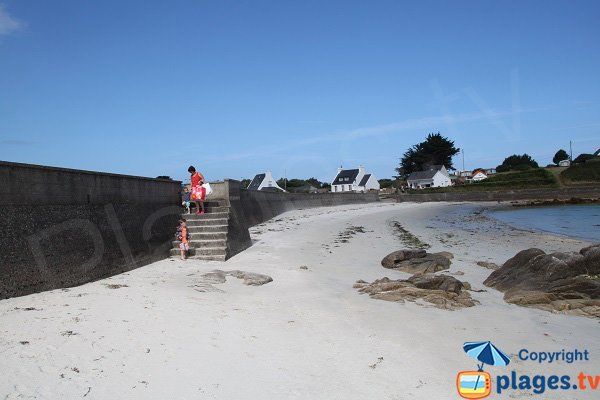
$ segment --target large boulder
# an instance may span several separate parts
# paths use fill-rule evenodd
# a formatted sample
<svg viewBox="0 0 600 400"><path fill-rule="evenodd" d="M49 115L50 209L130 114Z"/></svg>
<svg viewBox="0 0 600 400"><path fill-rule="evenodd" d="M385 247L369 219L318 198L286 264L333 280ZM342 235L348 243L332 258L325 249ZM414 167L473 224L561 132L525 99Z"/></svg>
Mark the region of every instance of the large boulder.
<svg viewBox="0 0 600 400"><path fill-rule="evenodd" d="M421 274L417 274L406 280L411 283L416 287L422 289L437 290L450 291L459 294L464 287L463 283L457 279L451 276L445 275Z"/></svg>
<svg viewBox="0 0 600 400"><path fill-rule="evenodd" d="M541 250L533 248L519 252L512 258L508 260L497 270L491 273L483 284L505 292L505 301L512 303L527 306L531 306L557 312L562 312L597 317L600 313L600 244L584 248L578 253L562 253L558 252L547 254Z"/></svg>
<svg viewBox="0 0 600 400"><path fill-rule="evenodd" d="M415 258L422 258L426 256L427 252L421 249L405 249L401 250L395 251L387 255L382 261L382 265L387 268L394 268L398 263Z"/></svg>
<svg viewBox="0 0 600 400"><path fill-rule="evenodd" d="M358 289L360 293L366 293L371 297L376 299L402 303L406 301L416 302L420 300L427 302L438 308L449 310L454 310L476 305L478 302L472 299L469 293L464 289L465 283L461 282L455 278L447 275L421 274L417 274L406 280L391 280L386 277L370 283L362 281L357 281L354 287Z"/></svg>
<svg viewBox="0 0 600 400"><path fill-rule="evenodd" d="M425 250L405 249L391 253L382 259L381 263L383 267L413 274L435 273L439 271L448 269L450 265L453 255L449 252L433 253L427 253Z"/></svg>

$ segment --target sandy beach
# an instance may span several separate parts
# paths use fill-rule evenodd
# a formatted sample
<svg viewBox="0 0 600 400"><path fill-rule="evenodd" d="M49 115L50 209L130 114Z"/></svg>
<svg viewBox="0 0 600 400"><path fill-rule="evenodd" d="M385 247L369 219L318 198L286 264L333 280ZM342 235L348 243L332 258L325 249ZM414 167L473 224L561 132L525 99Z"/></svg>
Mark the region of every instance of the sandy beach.
<svg viewBox="0 0 600 400"><path fill-rule="evenodd" d="M545 251L577 251L590 243L567 238L517 230L478 213L479 204L415 203L379 203L292 211L251 229L254 246L224 263L189 260L168 259L111 278L75 287L0 301L0 399L405 399L457 399L455 377L459 371L476 369L476 362L462 351L463 342L489 340L513 357L511 366L486 368L493 376L506 373L555 375L600 374L600 325L597 319L558 314L505 303L502 293L481 284L492 271L477 265L477 260L501 264L521 250L535 246ZM381 267L381 259L392 251L407 248L394 225L395 221L434 251L448 251L455 254L449 272L470 283L475 290L469 293L481 304L456 311L441 310L425 303L396 303L372 299L352 287L357 280L372 281L386 276L392 279L406 279L411 275ZM571 364L564 362L548 364L519 360L516 356L520 349L534 351L589 350L590 360ZM245 286L241 280L229 275L225 284L212 281L202 275L215 270L238 270L269 275L274 281L261 286ZM513 390L490 397L566 399L565 391L556 390L535 396L530 390ZM600 391L576 391L568 398L597 399Z"/></svg>

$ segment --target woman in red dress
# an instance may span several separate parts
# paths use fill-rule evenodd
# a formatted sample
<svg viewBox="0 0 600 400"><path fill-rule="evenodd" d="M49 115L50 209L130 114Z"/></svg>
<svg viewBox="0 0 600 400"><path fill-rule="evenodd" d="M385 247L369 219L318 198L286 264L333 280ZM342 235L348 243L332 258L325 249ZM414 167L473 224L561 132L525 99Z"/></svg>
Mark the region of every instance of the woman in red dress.
<svg viewBox="0 0 600 400"><path fill-rule="evenodd" d="M204 182L204 177L201 173L197 172L193 166L188 167L188 171L191 175L191 184L192 190L190 198L196 205L196 214L204 214L204 210L205 188L201 186Z"/></svg>

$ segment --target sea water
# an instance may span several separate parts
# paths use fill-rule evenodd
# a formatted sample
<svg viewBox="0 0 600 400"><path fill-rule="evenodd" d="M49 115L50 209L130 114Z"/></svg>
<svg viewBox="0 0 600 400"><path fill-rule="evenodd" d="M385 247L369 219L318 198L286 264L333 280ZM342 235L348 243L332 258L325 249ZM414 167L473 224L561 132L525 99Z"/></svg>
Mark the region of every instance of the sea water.
<svg viewBox="0 0 600 400"><path fill-rule="evenodd" d="M549 206L516 208L508 210L498 210L490 211L488 215L517 228L544 232L562 235L594 242L600 242L600 204L588 204L584 205L571 205Z"/></svg>

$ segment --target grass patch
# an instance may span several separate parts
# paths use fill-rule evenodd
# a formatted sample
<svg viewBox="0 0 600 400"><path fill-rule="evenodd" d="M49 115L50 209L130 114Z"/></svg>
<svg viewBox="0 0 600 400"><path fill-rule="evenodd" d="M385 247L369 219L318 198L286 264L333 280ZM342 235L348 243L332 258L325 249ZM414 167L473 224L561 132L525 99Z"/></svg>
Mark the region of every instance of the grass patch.
<svg viewBox="0 0 600 400"><path fill-rule="evenodd" d="M600 182L600 161L590 161L580 164L575 164L571 166L565 170L561 173L561 178L565 183L574 182L578 183L593 182Z"/></svg>
<svg viewBox="0 0 600 400"><path fill-rule="evenodd" d="M523 171L514 171L495 174L484 180L450 187L438 188L432 188L409 190L409 193L420 193L455 192L471 192L492 191L536 188L549 188L558 186L556 179L552 173L542 168L536 168Z"/></svg>

